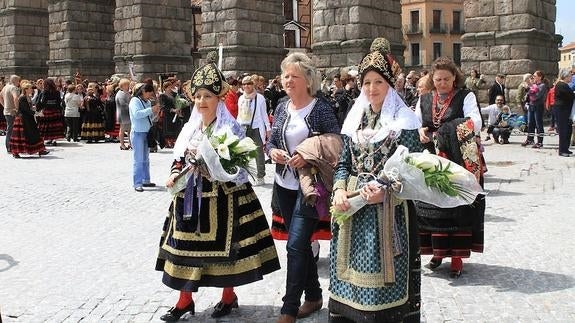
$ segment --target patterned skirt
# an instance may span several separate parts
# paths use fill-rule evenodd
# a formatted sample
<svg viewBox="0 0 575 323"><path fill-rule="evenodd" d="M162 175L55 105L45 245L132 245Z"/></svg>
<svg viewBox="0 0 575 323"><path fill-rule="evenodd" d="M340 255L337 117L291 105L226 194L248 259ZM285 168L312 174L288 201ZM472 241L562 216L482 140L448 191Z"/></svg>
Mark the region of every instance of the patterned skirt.
<svg viewBox="0 0 575 323"><path fill-rule="evenodd" d="M39 136L36 124L32 118L31 124L25 124L24 120L22 116L17 116L14 121L13 130L9 143L11 154L36 154L46 150L45 146L41 137Z"/></svg>
<svg viewBox="0 0 575 323"><path fill-rule="evenodd" d="M194 211L191 219L183 219L183 192L175 196L164 224L156 266L156 270L163 271L163 283L174 289L195 292L201 287L230 287L242 285L261 280L264 275L280 269L279 260L266 218L259 201L250 184L237 185L230 183L210 182L204 179L202 183L203 189L199 213Z"/></svg>
<svg viewBox="0 0 575 323"><path fill-rule="evenodd" d="M288 228L286 228L285 222L280 209L278 201L279 197L278 196L277 184L274 184L272 191L271 210L272 208L272 220L271 233L274 239L279 240L288 240ZM320 218L320 219L313 234L311 239L312 241L319 240L331 240L331 224L330 218ZM296 201L297 197L297 191L294 191L283 189L284 194L289 194L292 196L284 196L281 198L285 198Z"/></svg>
<svg viewBox="0 0 575 323"><path fill-rule="evenodd" d="M484 230L485 196L480 194L472 205L449 208L441 208L422 202L415 202L418 214L420 232L421 254L426 255L432 255L436 257L452 257L469 258L472 251L482 253L484 246ZM474 137L473 122L468 119L457 119L452 121L455 126L451 128L451 133L445 131L444 136L449 137L450 149L439 147L437 154L442 157L449 159L459 164L475 175L479 183L483 187L483 174L485 167L483 157ZM443 139L445 143L449 139Z"/></svg>
<svg viewBox="0 0 575 323"><path fill-rule="evenodd" d="M44 116L37 118L38 125L38 129L40 133L44 140L53 140L60 139L65 137L65 130L64 119L61 111L58 109L45 108L42 112Z"/></svg>
<svg viewBox="0 0 575 323"><path fill-rule="evenodd" d="M380 241L384 231L383 209L380 205L366 206L340 227L335 221L332 230L333 235L330 253L330 294L329 307L330 315L342 316L355 322L375 323L386 322L420 322L420 285L421 279L420 260L415 209L411 203L404 202L394 208L394 232L392 257L394 282L385 282L384 255Z"/></svg>
<svg viewBox="0 0 575 323"><path fill-rule="evenodd" d="M105 134L112 138L117 138L119 136L120 128L120 124L116 122L112 130L106 131L105 130Z"/></svg>
<svg viewBox="0 0 575 323"><path fill-rule="evenodd" d="M1 132L6 131L7 127L7 124L6 119L3 113L1 111L0 114L0 130Z"/></svg>

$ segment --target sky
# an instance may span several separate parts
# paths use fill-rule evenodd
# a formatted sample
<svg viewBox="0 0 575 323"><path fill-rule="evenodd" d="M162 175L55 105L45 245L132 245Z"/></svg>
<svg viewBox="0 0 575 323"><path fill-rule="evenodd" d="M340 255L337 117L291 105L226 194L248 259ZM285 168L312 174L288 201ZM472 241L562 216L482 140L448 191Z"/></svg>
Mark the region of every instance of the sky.
<svg viewBox="0 0 575 323"><path fill-rule="evenodd" d="M557 0L556 3L557 10L556 19L556 33L564 36L563 43L564 46L571 42L575 42L575 23L573 20L573 15L575 12L575 0Z"/></svg>

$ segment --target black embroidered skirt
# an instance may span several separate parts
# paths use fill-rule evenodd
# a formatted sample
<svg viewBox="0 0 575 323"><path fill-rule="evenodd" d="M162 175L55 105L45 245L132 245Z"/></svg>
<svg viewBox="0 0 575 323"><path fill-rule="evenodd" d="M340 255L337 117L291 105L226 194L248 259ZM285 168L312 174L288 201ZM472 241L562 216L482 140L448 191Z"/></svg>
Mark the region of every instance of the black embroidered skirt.
<svg viewBox="0 0 575 323"><path fill-rule="evenodd" d="M199 214L188 220L183 220L183 194L175 196L164 223L156 269L164 272L163 283L174 289L195 292L200 287L230 287L242 285L261 280L263 276L280 268L279 260L266 218L259 201L250 184L236 185L232 183L210 182L204 179Z"/></svg>

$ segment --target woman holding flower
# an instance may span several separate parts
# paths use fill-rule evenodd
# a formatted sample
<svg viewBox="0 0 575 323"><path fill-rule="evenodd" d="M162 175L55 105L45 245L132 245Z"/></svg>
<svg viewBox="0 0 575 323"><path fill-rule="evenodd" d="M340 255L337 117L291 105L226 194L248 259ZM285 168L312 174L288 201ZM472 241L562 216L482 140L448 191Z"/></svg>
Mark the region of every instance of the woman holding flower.
<svg viewBox="0 0 575 323"><path fill-rule="evenodd" d="M359 78L362 93L353 106L342 127L344 145L342 155L335 171L333 203L334 213L346 211L350 208L349 198L358 191L367 204L346 220L334 222L332 226L332 240L330 258L330 298L329 302L330 322L420 322L420 265L417 229L413 204L394 198L386 188L366 183L382 176L383 166L400 144L412 151L421 151L417 130L421 124L413 112L403 101L393 87L401 68L390 55L389 41L378 37L372 46L372 51L363 58L359 68Z"/></svg>
<svg viewBox="0 0 575 323"><path fill-rule="evenodd" d="M433 87L433 91L420 97L415 112L422 121L422 126L419 130L420 140L430 152L446 158L464 167L475 176L478 182L482 185L484 166L479 149L481 125L481 118L475 95L469 90L463 88L464 79L462 73L452 60L442 56L433 63L430 75L430 83ZM455 278L460 277L463 267L462 258L469 258L471 251L483 252L483 221L485 205L484 196L480 195L473 204L454 208L441 208L422 202L416 202L420 233L421 253L434 255L427 267L434 269L440 266L444 257L451 257L451 276Z"/></svg>
<svg viewBox="0 0 575 323"><path fill-rule="evenodd" d="M304 202L300 184L299 174L303 168L311 168L303 156L297 152L296 148L309 137L329 133L339 133L340 129L334 112L329 103L314 96L320 84L316 72L316 68L304 53L292 53L281 62L282 85L290 99L279 104L275 111L271 137L267 144L267 153L276 164L273 194L282 218L288 230L286 290L278 323L295 322L296 318L306 317L321 309L323 305L322 291L320 287L316 263L310 242L320 220L316 207ZM305 301L301 306L301 296L305 291Z"/></svg>
<svg viewBox="0 0 575 323"><path fill-rule="evenodd" d="M234 149L243 150L247 147L225 142L230 138L244 138L243 130L228 111L223 102L223 97L228 89L222 74L214 64L210 63L196 70L192 77L189 91L195 103L190 121L186 123L176 140L171 174L165 186L172 188L180 174L186 172L187 183L182 191L175 194L164 225L156 269L163 272L163 283L180 292L179 302L160 318L165 321L177 321L183 314L190 312L193 316L195 308L192 293L198 291L199 287L222 287L223 291L221 300L215 307L211 317L216 318L230 314L231 310L238 307L238 298L234 292L234 287L261 280L263 276L280 268L276 251L263 210L248 180L246 170L237 165L234 180L224 181L213 179L224 175L209 172L214 163L208 164L202 160L207 157L202 152L202 144L226 138L223 143L213 146L211 152L222 160L233 160Z"/></svg>

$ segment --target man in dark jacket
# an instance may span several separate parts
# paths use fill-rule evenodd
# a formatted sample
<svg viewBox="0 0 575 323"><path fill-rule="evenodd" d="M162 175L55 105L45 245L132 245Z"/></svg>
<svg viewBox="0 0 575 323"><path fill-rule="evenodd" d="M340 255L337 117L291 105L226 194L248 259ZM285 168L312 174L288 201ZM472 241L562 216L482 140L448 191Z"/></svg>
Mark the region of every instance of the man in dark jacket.
<svg viewBox="0 0 575 323"><path fill-rule="evenodd" d="M504 104L506 104L505 95L505 84L504 86L505 79L505 75L501 74L497 74L496 78L494 83L489 90L489 105L495 104L496 98L498 95L502 95L504 99Z"/></svg>

